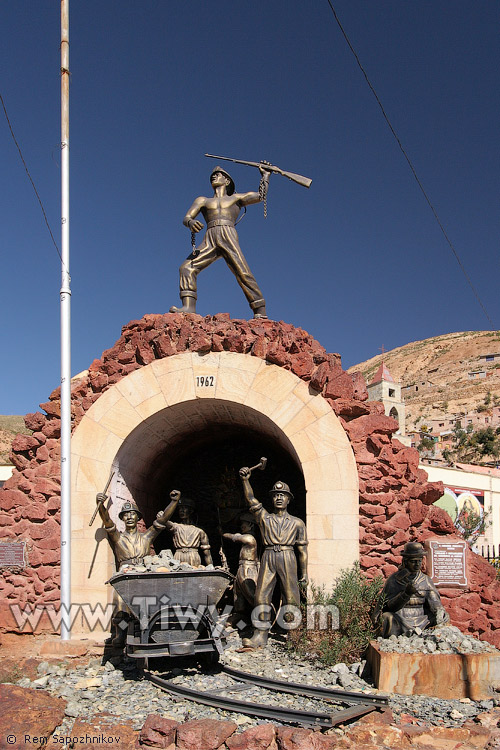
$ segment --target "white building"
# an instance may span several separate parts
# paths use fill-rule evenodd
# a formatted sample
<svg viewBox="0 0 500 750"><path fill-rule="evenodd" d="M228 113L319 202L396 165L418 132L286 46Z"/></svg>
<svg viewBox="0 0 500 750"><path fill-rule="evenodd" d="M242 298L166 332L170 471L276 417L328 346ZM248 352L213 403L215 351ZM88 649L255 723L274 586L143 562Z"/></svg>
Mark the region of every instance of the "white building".
<svg viewBox="0 0 500 750"><path fill-rule="evenodd" d="M452 467L424 463L419 466L427 472L430 481L442 481L445 487L445 494L436 504L446 510L451 516L454 521L462 508L467 507L480 515L485 511L487 524L484 535L479 538L474 547L479 553L484 548L490 547L490 552L494 549L494 556L500 556L500 469L490 467L465 464L457 464Z"/></svg>
<svg viewBox="0 0 500 750"><path fill-rule="evenodd" d="M383 403L386 415L395 418L399 425L399 428L396 434L399 438L406 435L406 426L405 421L406 417L405 406L401 392L401 384L395 382L390 372L384 362L382 361L371 382L367 387L370 400L379 401Z"/></svg>

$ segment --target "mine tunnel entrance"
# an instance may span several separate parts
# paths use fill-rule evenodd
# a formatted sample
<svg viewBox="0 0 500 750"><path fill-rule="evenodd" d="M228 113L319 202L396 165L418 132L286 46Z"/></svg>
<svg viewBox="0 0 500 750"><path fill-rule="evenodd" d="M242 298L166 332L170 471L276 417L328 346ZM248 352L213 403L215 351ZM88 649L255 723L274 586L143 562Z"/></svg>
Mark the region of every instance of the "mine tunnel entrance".
<svg viewBox="0 0 500 750"><path fill-rule="evenodd" d="M176 488L196 502L197 525L204 529L209 537L214 565L220 564L221 537L219 527L225 532L239 532L239 514L247 509L238 472L240 467L257 465L263 455L269 460L264 471L254 470L251 480L255 495L268 511L272 509L268 490L280 479L289 485L294 497L288 508L291 514L306 520L306 495L303 475L297 455L288 438L273 421L258 411L240 404L216 399L199 399L180 403L157 413L139 425L126 439L115 459L118 479L114 493L119 505L125 499L133 498L142 512L147 526L153 522L157 512L164 509L170 501L169 492ZM239 545L223 539L222 547L233 572L237 570ZM172 547L170 534L163 532L155 541L155 552Z"/></svg>

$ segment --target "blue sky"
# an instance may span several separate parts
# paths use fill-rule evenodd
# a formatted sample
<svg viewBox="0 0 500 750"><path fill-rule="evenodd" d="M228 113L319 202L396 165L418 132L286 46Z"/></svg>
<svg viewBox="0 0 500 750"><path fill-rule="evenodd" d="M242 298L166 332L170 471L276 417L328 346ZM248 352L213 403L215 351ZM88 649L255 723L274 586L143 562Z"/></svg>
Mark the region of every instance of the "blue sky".
<svg viewBox="0 0 500 750"><path fill-rule="evenodd" d="M119 337L122 325L147 313L163 313L178 302L178 267L189 251L190 237L181 220L195 196L210 193L209 174L215 163L202 155L207 152L258 161L263 158L314 180L309 191L280 177L271 177L267 220L260 205L250 207L238 228L241 246L267 299L269 316L305 328L330 351L340 352L345 367L410 341L459 330L482 330L491 327L451 252L341 34L327 1L270 0L201 2L197 0L72 0L70 7L71 102L70 106L71 178L72 373L83 370ZM430 0L333 0L334 7L494 325L500 328L500 297L498 290L500 217L499 102L498 78L500 5L496 1ZM1 110L2 190L0 204L0 244L2 251L0 414L34 412L59 383L59 308L60 262ZM19 0L1 5L0 93L58 243L60 239L60 104L59 3L54 0ZM203 315L228 311L233 318L249 318L247 302L222 259L199 276L198 312ZM226 164L240 191L258 188L258 170Z"/></svg>

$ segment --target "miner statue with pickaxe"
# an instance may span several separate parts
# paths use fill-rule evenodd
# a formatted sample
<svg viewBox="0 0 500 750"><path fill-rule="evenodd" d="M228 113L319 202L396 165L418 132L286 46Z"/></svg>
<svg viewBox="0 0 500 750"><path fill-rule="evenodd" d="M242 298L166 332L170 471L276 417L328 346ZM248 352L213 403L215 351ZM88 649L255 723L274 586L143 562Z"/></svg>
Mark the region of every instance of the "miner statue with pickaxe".
<svg viewBox="0 0 500 750"><path fill-rule="evenodd" d="M183 224L191 230L192 252L180 267L180 297L182 301L182 307L171 306L170 313L196 313L197 277L199 273L210 265L220 257L224 259L235 276L247 299L253 312L253 318L267 318L265 300L261 291L240 248L238 236L235 228L241 208L246 211L246 206L263 201L266 213L266 200L270 175L273 171L287 177L297 183L309 187L311 181L307 178L291 173L285 172L265 161L257 162L250 162L222 157L214 157L257 167L262 175L258 192L239 193L235 191L235 184L229 173L220 166L216 166L211 173L210 180L214 195L210 197L201 196L196 198L183 220ZM195 234L201 231L203 224L197 217L201 212L208 229L199 247L195 247Z"/></svg>
<svg viewBox="0 0 500 750"><path fill-rule="evenodd" d="M239 470L246 502L260 529L263 548L255 594L255 607L259 609L253 621L256 628L251 638L243 640L243 645L252 648L259 648L266 645L271 625L272 599L275 587L279 582L282 604L292 608L300 605L300 585L307 585L307 535L306 526L303 520L288 513L287 506L294 496L285 482L276 481L269 493L274 507L272 512L266 511L261 503L255 498L250 481L251 472L258 466L250 468L244 467Z"/></svg>

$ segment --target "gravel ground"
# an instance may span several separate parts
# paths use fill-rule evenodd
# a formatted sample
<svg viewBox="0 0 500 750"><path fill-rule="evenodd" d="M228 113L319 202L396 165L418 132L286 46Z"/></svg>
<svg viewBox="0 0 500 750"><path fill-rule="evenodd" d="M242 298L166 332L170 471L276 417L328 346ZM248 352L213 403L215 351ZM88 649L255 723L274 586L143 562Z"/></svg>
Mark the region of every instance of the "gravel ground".
<svg viewBox="0 0 500 750"><path fill-rule="evenodd" d="M83 719L104 711L116 715L119 722L130 718L137 729L141 728L148 714L155 713L181 721L196 718L230 719L244 729L268 720L208 707L171 696L143 678L133 659L114 657L103 665L100 659L94 659L87 665L74 668L67 664L59 666L45 662L39 665L37 679L30 681L27 677L17 682L20 686L44 689L67 700L66 718L59 732L69 732L77 715ZM306 662L287 648L282 637L272 635L265 650L238 653L241 642L234 632L228 636L229 647L221 658L222 662L236 669L287 681L337 688L376 695L364 661L349 667L343 663L328 668L318 663ZM397 720L402 713L412 714L420 724L428 723L444 726L459 726L479 713L500 704L500 701L443 700L425 696L403 696L392 694L389 704ZM332 711L332 706L308 697L298 697L283 693L271 694L253 685L240 690L227 693L230 697L269 704L273 702L303 710ZM215 670L202 673L192 663L186 662L186 668L175 667L168 672L169 679L196 689L224 691L232 682L227 676L218 674Z"/></svg>

